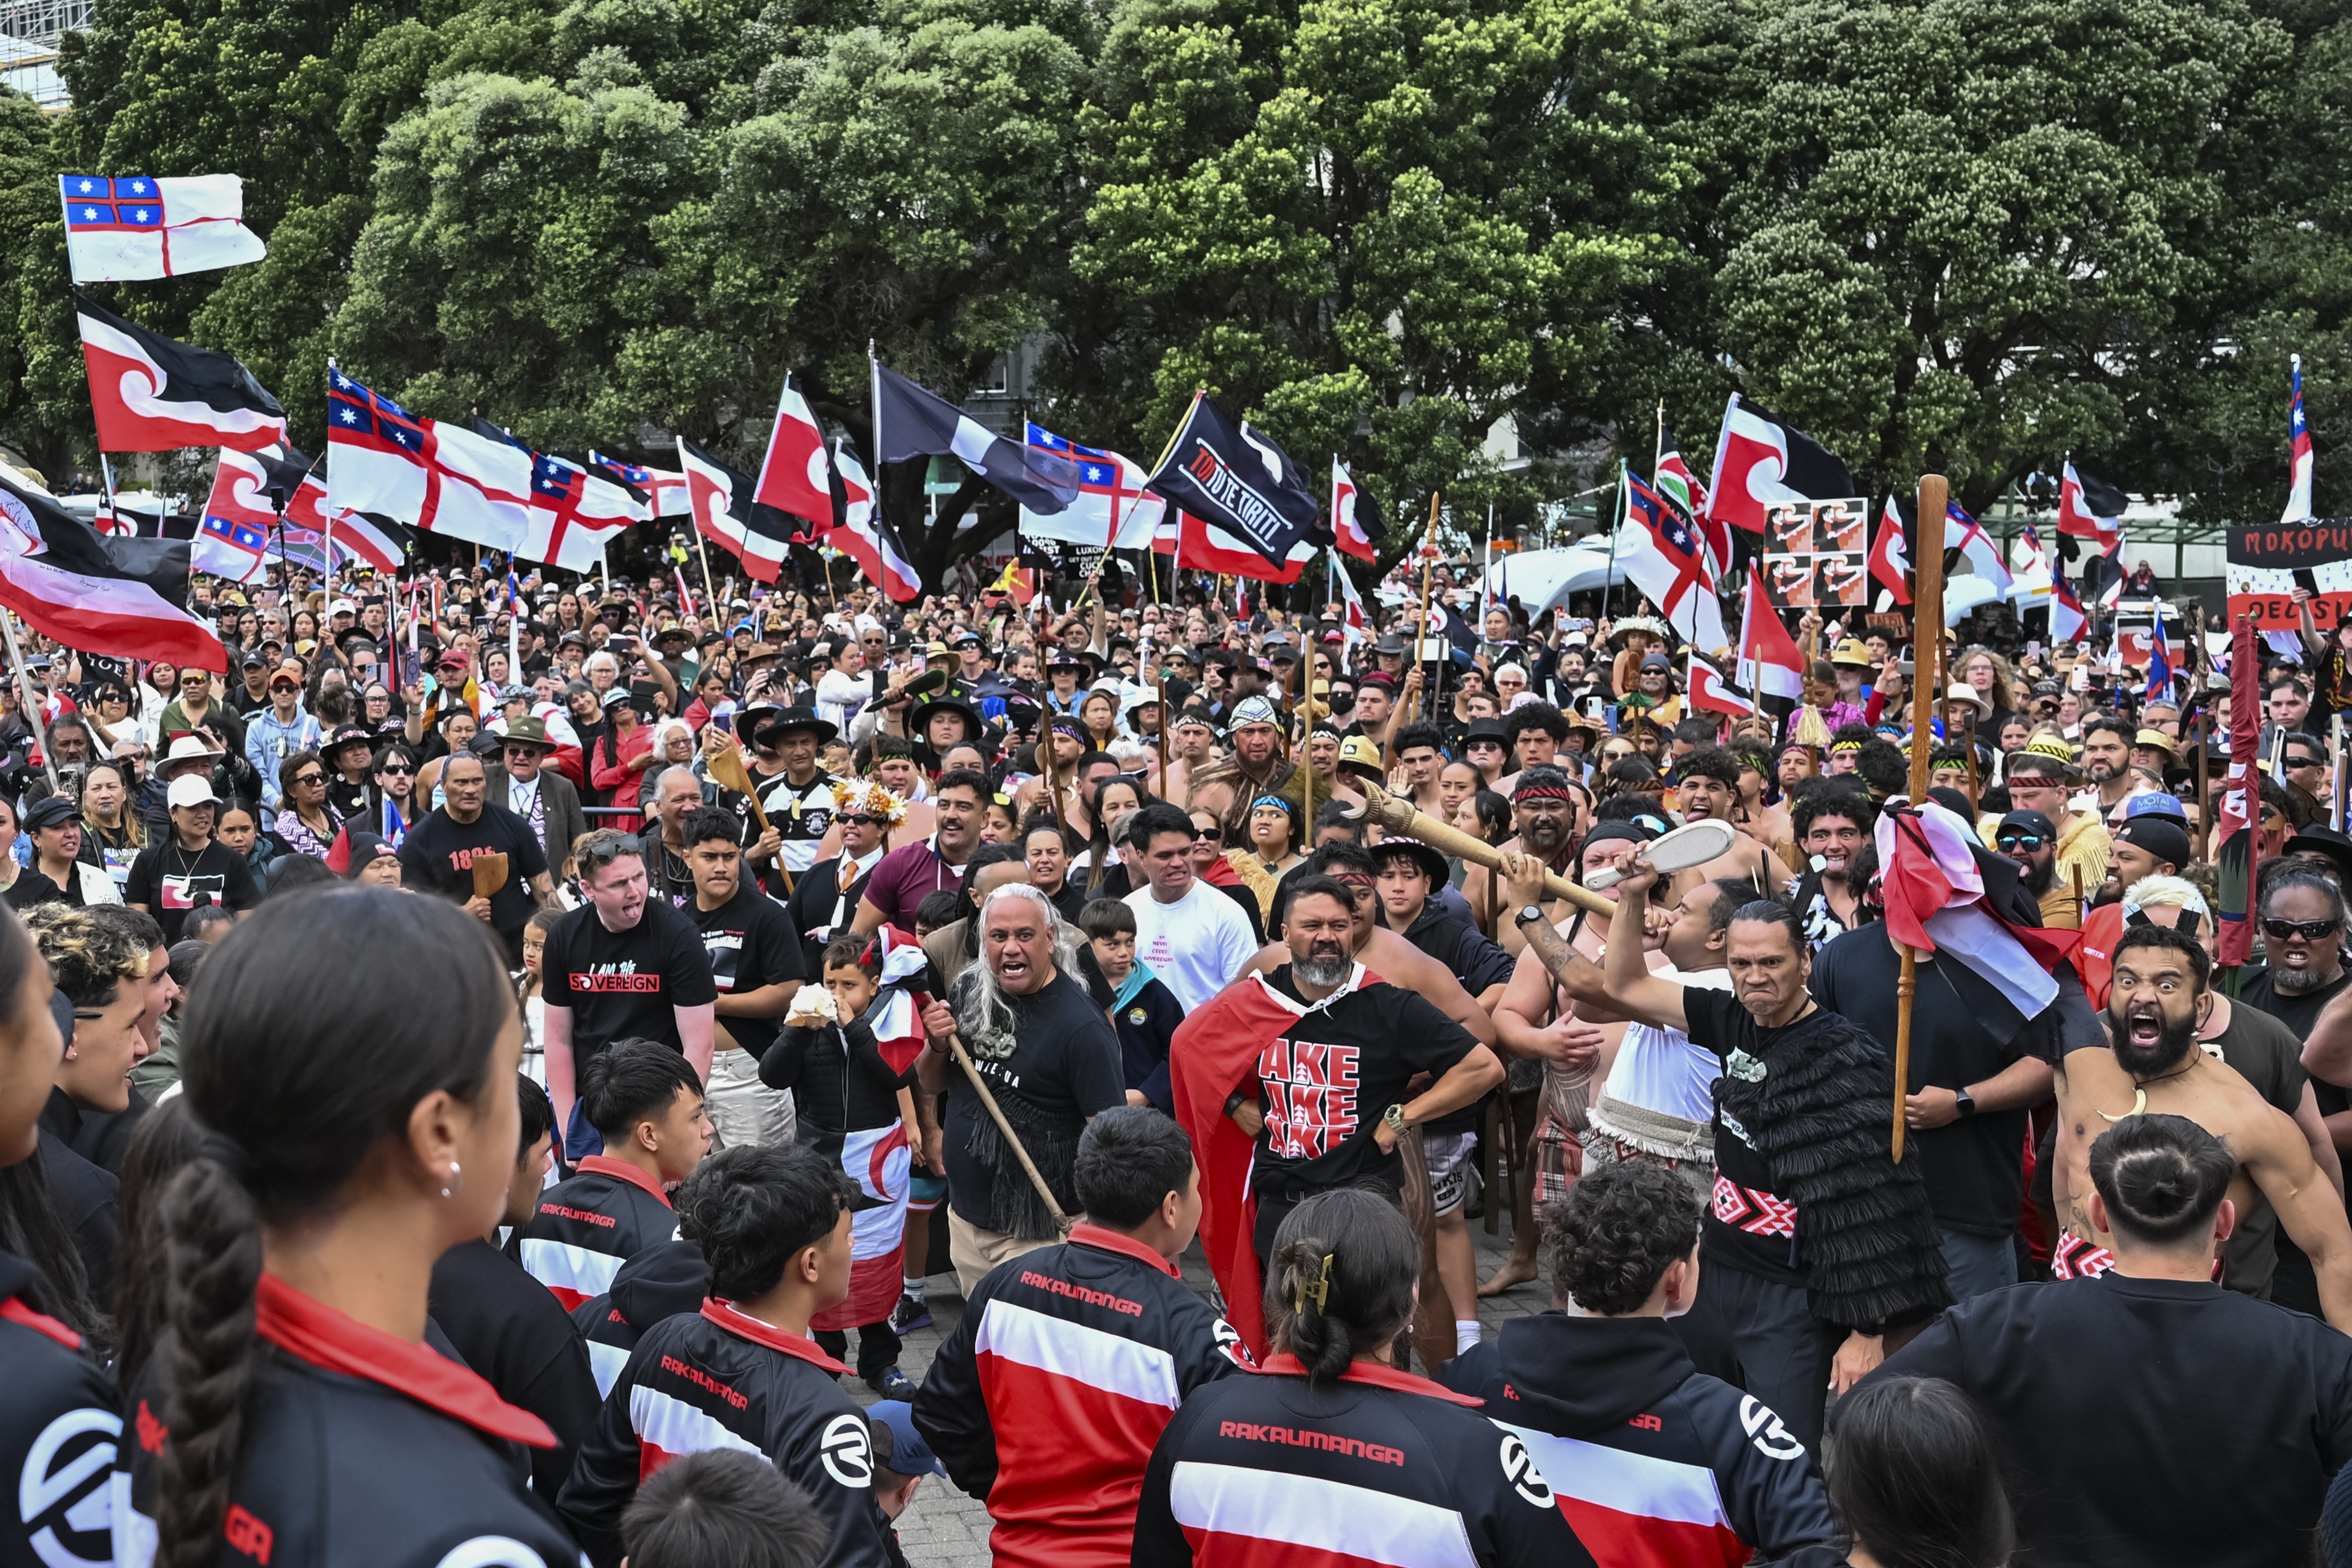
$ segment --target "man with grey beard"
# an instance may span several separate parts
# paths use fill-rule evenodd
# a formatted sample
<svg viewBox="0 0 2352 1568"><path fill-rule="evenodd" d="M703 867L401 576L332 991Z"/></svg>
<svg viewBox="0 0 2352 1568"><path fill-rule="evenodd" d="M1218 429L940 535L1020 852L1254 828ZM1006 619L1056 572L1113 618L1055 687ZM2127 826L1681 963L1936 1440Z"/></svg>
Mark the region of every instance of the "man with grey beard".
<svg viewBox="0 0 2352 1568"><path fill-rule="evenodd" d="M2347 986L2343 958L2347 910L2345 895L2332 876L2305 863L2284 861L2261 879L2260 925L2265 946L2266 964L2244 975L2237 1000L2275 1016L2301 1040L2309 1042L2323 1011Z"/></svg>
<svg viewBox="0 0 2352 1568"><path fill-rule="evenodd" d="M1292 959L1264 977L1244 977L1236 986L1264 986L1278 1007L1296 1016L1256 1051L1257 1092L1235 1094L1226 1113L1256 1141L1249 1186L1258 1205L1253 1241L1262 1265L1283 1218L1308 1196L1336 1187L1364 1186L1401 1195L1404 1171L1397 1143L1404 1131L1473 1104L1503 1080L1503 1067L1489 1048L1416 991L1379 980L1355 956L1356 903L1349 888L1327 875L1299 883L1289 904L1285 934ZM1407 1098L1406 1085L1423 1071L1433 1081L1419 1095Z"/></svg>

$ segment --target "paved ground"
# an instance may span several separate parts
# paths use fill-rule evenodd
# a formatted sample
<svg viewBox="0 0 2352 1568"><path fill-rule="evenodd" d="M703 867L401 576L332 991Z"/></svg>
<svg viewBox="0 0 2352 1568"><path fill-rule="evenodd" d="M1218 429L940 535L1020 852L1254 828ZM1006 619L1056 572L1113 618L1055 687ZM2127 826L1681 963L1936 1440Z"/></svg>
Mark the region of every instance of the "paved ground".
<svg viewBox="0 0 2352 1568"><path fill-rule="evenodd" d="M913 1568L991 1568L987 1542L989 1521L982 1504L962 1495L939 1477L928 1479L898 1524L901 1543ZM954 1328L961 1307L960 1287L952 1272L932 1277L926 1285L936 1323L908 1336L901 1362L904 1372L919 1382L941 1337ZM1480 1317L1489 1337L1507 1319L1541 1310L1548 1295L1540 1284L1528 1284L1482 1303ZM1470 1221L1482 1279L1493 1270L1508 1249L1509 1220L1507 1213L1498 1219L1498 1234L1489 1238L1479 1219ZM1208 1273L1196 1247L1186 1258L1186 1277L1205 1295ZM849 1387L862 1404L876 1397L861 1384L850 1379Z"/></svg>

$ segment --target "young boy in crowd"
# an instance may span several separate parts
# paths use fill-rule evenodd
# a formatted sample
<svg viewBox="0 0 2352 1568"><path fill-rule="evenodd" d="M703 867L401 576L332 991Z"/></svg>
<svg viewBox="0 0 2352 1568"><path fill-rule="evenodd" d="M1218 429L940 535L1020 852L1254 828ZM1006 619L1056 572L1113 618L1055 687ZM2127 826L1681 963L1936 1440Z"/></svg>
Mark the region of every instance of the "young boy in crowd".
<svg viewBox="0 0 2352 1568"><path fill-rule="evenodd" d="M1137 956L1137 923L1133 910L1119 899L1096 898L1082 907L1078 923L1088 941L1087 959L1080 964L1095 1000L1110 1013L1119 1040L1129 1105L1150 1105L1167 1114L1173 1114L1169 1063L1171 1040L1185 1014L1175 996Z"/></svg>
<svg viewBox="0 0 2352 1568"><path fill-rule="evenodd" d="M899 1070L885 1058L876 1030L894 1014L881 979L881 942L861 935L835 937L824 949L823 988L803 988L760 1066L762 1083L794 1094L797 1142L825 1156L879 1204L857 1214L853 1247L854 1270L848 1299L820 1312L811 1323L814 1341L837 1359L846 1353L846 1328L859 1329L857 1368L865 1382L887 1397L909 1398L915 1386L897 1366L900 1341L891 1321L901 1292L899 1270L911 1175L910 1145L919 1135L909 1090L917 1075L913 1052ZM911 1005L896 1010L919 1030Z"/></svg>

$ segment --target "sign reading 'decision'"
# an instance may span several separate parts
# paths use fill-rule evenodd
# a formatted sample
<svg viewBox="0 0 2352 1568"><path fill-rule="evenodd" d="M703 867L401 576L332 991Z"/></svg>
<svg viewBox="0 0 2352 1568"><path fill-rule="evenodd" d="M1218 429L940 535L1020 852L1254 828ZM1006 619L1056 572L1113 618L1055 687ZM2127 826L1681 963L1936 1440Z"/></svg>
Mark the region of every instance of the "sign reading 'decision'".
<svg viewBox="0 0 2352 1568"><path fill-rule="evenodd" d="M2324 631L2352 616L2352 518L2315 518L2294 523L2233 527L2227 529L2225 578L2229 614L2249 618L2258 632L2294 632L2300 626L2297 610L2291 598L2298 571L2307 571L2315 592L2312 607L2316 626Z"/></svg>

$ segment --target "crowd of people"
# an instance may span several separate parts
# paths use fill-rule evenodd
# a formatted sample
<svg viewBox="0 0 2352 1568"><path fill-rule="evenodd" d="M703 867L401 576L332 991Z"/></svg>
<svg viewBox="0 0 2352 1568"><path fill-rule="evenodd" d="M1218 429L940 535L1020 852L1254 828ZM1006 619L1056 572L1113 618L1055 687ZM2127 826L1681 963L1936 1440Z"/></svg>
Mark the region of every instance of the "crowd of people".
<svg viewBox="0 0 2352 1568"><path fill-rule="evenodd" d="M2352 987L2333 715L2352 709L2351 636L2266 651L2262 732L2232 737L2208 649L2187 651L2185 691L2133 673L2120 648L1952 636L1931 649L1879 618L1794 628L1818 663L1790 713L1694 709L1670 629L1639 606L1481 604L1441 566L1433 589L1471 630L1441 658L1327 607L1237 607L1212 583L1053 602L992 590L901 605L826 584L718 593L656 574L568 588L464 571L196 590L228 655L215 670L28 644L0 727L0 1471L20 1480L0 1563L886 1567L927 1477L984 1503L1002 1564L1801 1564L1808 1568L2351 1563L2352 1234ZM1972 967L1957 936L1916 957L1916 998L1900 1001L1898 834L1933 842L2047 971L2021 987ZM2261 758L2252 967L2218 968L2223 903L2210 803L2233 743ZM1660 868L1652 846L1697 821L1728 824L1710 860ZM1508 1251L1481 1281L1471 1221L1507 1217ZM1937 725L1912 733L1919 664Z"/></svg>

